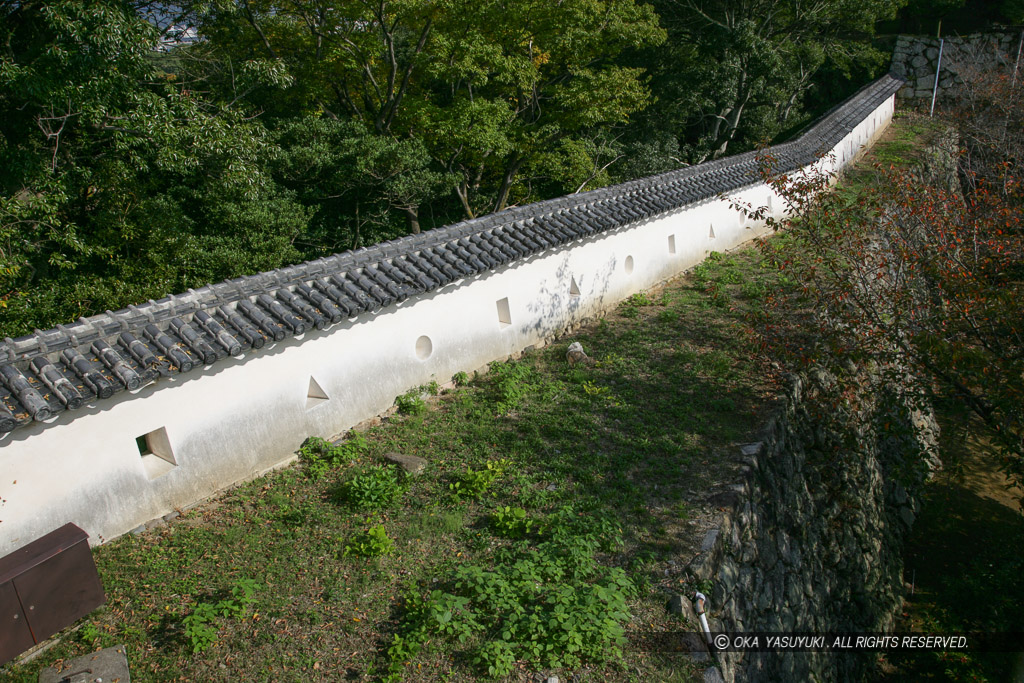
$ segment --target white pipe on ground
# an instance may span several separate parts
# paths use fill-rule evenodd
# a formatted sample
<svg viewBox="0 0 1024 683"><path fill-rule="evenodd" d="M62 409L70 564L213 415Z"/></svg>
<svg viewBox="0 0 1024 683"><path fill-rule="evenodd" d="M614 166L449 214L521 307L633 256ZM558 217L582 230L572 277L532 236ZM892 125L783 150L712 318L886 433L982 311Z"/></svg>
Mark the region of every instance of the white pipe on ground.
<svg viewBox="0 0 1024 683"><path fill-rule="evenodd" d="M697 614L706 637L707 645L712 646L712 638L706 615L706 611L705 607L707 600L706 596L700 592L696 592L694 599Z"/></svg>

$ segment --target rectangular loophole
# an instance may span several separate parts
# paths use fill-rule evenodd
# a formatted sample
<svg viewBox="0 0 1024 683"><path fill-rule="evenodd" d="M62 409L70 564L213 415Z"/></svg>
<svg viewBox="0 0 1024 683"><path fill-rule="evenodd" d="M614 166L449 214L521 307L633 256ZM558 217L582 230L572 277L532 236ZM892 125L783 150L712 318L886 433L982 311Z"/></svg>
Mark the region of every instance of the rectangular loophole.
<svg viewBox="0 0 1024 683"><path fill-rule="evenodd" d="M675 235L670 235L668 238L668 252L672 255L676 254L676 242Z"/></svg>
<svg viewBox="0 0 1024 683"><path fill-rule="evenodd" d="M499 325L502 327L510 326L512 322L511 317L509 303L508 297L501 299L496 302Z"/></svg>
<svg viewBox="0 0 1024 683"><path fill-rule="evenodd" d="M149 479L154 479L165 474L178 465L176 460L165 428L162 427L136 438L136 443L144 468Z"/></svg>

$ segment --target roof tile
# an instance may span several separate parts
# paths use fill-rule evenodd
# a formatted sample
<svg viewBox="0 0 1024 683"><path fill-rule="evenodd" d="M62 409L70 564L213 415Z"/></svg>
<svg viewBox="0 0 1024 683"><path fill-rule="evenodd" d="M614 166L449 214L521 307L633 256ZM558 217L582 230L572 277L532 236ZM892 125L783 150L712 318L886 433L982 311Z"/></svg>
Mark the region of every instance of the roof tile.
<svg viewBox="0 0 1024 683"><path fill-rule="evenodd" d="M509 209L415 235L250 276L236 278L90 318L0 343L0 435L32 421L45 421L61 410L76 410L94 395L104 398L124 389L135 390L158 373L187 372L196 364L192 356L206 364L264 346L267 339L280 341L290 334L301 335L310 324L318 328L396 303L409 297L598 232L614 229L760 182L758 152L749 152L616 185ZM875 81L821 117L795 139L770 148L776 171L788 171L814 162L822 150L831 149L867 115L901 87L903 80L890 75ZM83 348L96 355L95 361L84 356Z"/></svg>

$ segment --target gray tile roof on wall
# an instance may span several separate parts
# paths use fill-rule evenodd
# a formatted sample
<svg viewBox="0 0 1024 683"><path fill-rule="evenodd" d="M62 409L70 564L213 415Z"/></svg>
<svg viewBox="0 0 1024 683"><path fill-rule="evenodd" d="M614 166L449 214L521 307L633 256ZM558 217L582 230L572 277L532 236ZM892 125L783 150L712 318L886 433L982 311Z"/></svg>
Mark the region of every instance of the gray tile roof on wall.
<svg viewBox="0 0 1024 683"><path fill-rule="evenodd" d="M610 187L535 203L368 247L251 276L237 278L114 312L106 313L0 343L0 435L123 391L136 389L157 377L187 372L306 331L377 310L456 281L596 233L612 230L759 182L756 153L749 152ZM835 145L904 83L890 74L870 84L819 119L797 139L771 147L779 172L806 166Z"/></svg>

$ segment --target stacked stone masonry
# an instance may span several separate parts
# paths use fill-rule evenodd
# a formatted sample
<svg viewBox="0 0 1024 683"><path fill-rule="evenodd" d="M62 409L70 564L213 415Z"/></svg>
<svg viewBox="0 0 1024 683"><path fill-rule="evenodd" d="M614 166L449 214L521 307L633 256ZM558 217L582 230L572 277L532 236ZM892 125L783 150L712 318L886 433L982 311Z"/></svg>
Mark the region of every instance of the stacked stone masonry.
<svg viewBox="0 0 1024 683"><path fill-rule="evenodd" d="M1000 70L1011 72L1018 67L1018 59L1024 38L1024 31L1006 31L1002 32L945 37L942 41L941 64L938 81L937 100L940 105L945 96L976 78L978 74ZM894 50L891 71L907 80L898 93L898 98L910 107L929 109L936 84L936 68L939 64L940 50L940 39L931 37L900 35Z"/></svg>
<svg viewBox="0 0 1024 683"><path fill-rule="evenodd" d="M760 442L743 447L746 475L732 509L709 534L705 550L690 566L697 579L712 582L710 612L713 632L866 633L890 631L903 597L902 547L918 510L917 492L934 462L938 429L932 415L919 412L893 394L868 397L859 412L833 410L820 392L830 381L822 374L811 379L794 377L784 397L783 407L764 429ZM871 679L871 659L861 654L717 652L717 664L725 681L858 681ZM902 423L906 430L883 431L878 425ZM891 433L903 433L899 439L885 436Z"/></svg>

